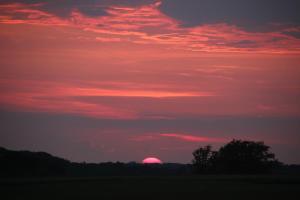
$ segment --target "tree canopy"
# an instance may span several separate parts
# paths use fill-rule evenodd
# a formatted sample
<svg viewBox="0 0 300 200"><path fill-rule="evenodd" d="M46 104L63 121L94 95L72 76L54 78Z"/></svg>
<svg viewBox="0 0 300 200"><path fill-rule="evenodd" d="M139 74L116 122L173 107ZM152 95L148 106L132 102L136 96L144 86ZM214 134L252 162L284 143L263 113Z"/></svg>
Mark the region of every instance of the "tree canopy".
<svg viewBox="0 0 300 200"><path fill-rule="evenodd" d="M269 151L270 147L266 145L262 142L246 141L238 140L233 140L220 148L219 151L212 151L211 146L207 146L196 149L193 153L194 158L192 162L195 170L198 173L254 173L267 173L271 172L273 168L279 165L279 163L275 157L275 155Z"/></svg>

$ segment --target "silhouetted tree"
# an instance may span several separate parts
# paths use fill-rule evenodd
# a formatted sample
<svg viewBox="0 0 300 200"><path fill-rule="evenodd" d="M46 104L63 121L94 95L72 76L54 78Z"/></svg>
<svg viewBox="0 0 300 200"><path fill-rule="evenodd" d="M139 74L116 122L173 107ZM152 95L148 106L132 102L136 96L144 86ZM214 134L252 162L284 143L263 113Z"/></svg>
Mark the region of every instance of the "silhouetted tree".
<svg viewBox="0 0 300 200"><path fill-rule="evenodd" d="M217 162L216 162L218 170L228 173L265 173L269 172L273 167L279 163L275 158L275 155L269 151L270 147L266 145L262 142L244 141L238 140L234 140L219 149L218 155Z"/></svg>
<svg viewBox="0 0 300 200"><path fill-rule="evenodd" d="M237 140L233 140L224 146L220 148L217 152L212 151L210 146L201 147L193 152L194 158L192 162L194 167L198 173L263 173L267 173L280 164L275 158L275 155L269 151L270 147L265 145L263 142L258 142Z"/></svg>
<svg viewBox="0 0 300 200"><path fill-rule="evenodd" d="M208 146L201 147L194 151L193 154L194 158L192 161L194 168L194 170L198 173L207 173L212 172L213 168L214 161L216 158L217 152L213 151L212 152L212 148L210 145L206 145Z"/></svg>

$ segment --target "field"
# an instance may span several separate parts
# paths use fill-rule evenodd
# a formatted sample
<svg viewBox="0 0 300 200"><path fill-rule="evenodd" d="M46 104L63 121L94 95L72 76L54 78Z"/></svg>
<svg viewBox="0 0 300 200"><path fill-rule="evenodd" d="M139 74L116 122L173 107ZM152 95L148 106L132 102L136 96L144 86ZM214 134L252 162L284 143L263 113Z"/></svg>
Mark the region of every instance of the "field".
<svg viewBox="0 0 300 200"><path fill-rule="evenodd" d="M238 199L293 199L300 196L300 177L276 176L190 176L178 177L110 177L88 178L53 178L0 180L0 193L3 199L37 199L42 200L53 199L147 199L221 199L225 198Z"/></svg>

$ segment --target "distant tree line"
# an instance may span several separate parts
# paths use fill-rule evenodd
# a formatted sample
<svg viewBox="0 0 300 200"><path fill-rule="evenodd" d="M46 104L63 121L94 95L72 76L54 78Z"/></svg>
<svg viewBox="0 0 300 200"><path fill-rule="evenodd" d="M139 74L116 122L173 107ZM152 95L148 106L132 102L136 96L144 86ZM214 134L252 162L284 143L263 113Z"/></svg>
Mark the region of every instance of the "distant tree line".
<svg viewBox="0 0 300 200"><path fill-rule="evenodd" d="M0 147L0 177L60 177L85 177L108 176L122 176L175 175L208 174L262 174L269 173L300 174L300 165L284 165L277 160L274 154L270 152L270 147L261 142L244 141L238 140L234 140L223 146L217 151L212 150L211 146L200 147L193 152L194 159L191 164L166 163L162 164L144 164L133 162L125 163L117 162L95 163L75 163L43 152L15 151L8 150Z"/></svg>
<svg viewBox="0 0 300 200"><path fill-rule="evenodd" d="M94 163L81 163L71 162L67 160L53 156L47 153L41 152L19 151L12 151L0 147L0 177L45 177L43 176L52 177L84 177L107 176L126 176L155 175L178 175L191 173L191 165L174 163L154 164L149 165L133 162L126 163L116 162Z"/></svg>
<svg viewBox="0 0 300 200"><path fill-rule="evenodd" d="M227 144L223 146L217 151L213 151L210 145L198 148L193 153L194 159L192 160L194 172L202 174L216 173L233 174L249 174L270 173L280 167L281 163L276 159L274 154L269 151L270 147L266 145L262 142L258 142L237 140L233 140Z"/></svg>

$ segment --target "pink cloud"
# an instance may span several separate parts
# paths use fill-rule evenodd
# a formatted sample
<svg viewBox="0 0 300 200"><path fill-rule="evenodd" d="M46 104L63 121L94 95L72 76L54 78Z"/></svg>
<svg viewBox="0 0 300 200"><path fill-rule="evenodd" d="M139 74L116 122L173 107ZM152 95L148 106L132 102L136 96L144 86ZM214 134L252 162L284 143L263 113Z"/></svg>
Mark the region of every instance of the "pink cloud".
<svg viewBox="0 0 300 200"><path fill-rule="evenodd" d="M67 20L62 19L52 14L39 10L39 8L40 4L30 4L30 5L18 3L13 3L15 4L9 4L5 5L5 4L0 5L0 12L2 16L2 18L0 18L0 23L7 24L26 24L45 25L53 25L57 26L64 25L70 25ZM13 16L16 15L23 15L23 19L15 19Z"/></svg>
<svg viewBox="0 0 300 200"><path fill-rule="evenodd" d="M299 92L298 81L299 68L293 67L299 65L299 57L292 55L280 55L271 53L292 53L295 46L299 47L299 40L276 32L270 33L248 32L227 24L204 25L195 27L182 27L180 23L160 12L156 5L147 5L136 7L107 7L108 15L96 17L87 16L74 9L70 17L62 18L39 10L38 6L31 6L19 4L0 5L1 14L0 19L0 36L3 42L1 65L1 76L13 79L0 81L1 87L1 107L16 107L27 110L74 113L99 117L133 118L144 117L162 119L191 116L224 115L234 116L263 115L299 115L299 103L293 100ZM239 47L239 42L250 41L256 45L247 47ZM21 19L14 19L14 13L26 16ZM41 81L23 81L22 78L33 78ZM244 54L228 54L228 52L243 52ZM74 80L67 83L63 80ZM272 40L279 36L280 40ZM255 54L249 54L245 52L255 52ZM213 53L198 53L204 51ZM45 81L43 78L53 81Z"/></svg>
<svg viewBox="0 0 300 200"><path fill-rule="evenodd" d="M118 83L113 83L113 87L108 89L107 87L100 88L101 84L96 87L88 83L80 84L62 82L44 81L16 80L0 79L1 86L3 87L1 91L0 105L3 107L29 111L51 112L58 113L70 113L99 118L120 118L127 119L138 118L138 110L134 110L120 106L104 104L97 102L85 102L73 97L119 97L142 98L168 98L191 97L205 97L213 95L213 94L206 92L197 92L158 90L152 90L142 87L138 89L136 84L134 89L130 88L131 84L125 84L115 85Z"/></svg>
<svg viewBox="0 0 300 200"><path fill-rule="evenodd" d="M150 134L135 136L129 139L132 141L141 142L143 142L157 140L159 140L163 138L172 138L183 141L190 142L195 142L195 143L199 142L203 142L222 143L228 141L227 139L223 138L208 137L204 137L186 134L184 133L161 133L159 134Z"/></svg>
<svg viewBox="0 0 300 200"><path fill-rule="evenodd" d="M227 141L223 138L217 138L207 137L203 137L191 135L184 134L178 133L161 133L163 134L158 134L162 137L166 137L173 138L189 142L220 142L224 142Z"/></svg>
<svg viewBox="0 0 300 200"><path fill-rule="evenodd" d="M101 42L128 42L141 45L150 44L162 45L169 49L179 49L194 52L215 52L226 53L230 52L239 53L257 53L257 52L270 54L274 53L278 54L287 53L300 53L299 48L300 40L282 33L284 31L293 30L297 28L283 29L282 31L261 33L257 32L247 32L235 26L225 24L203 25L195 27L182 27L180 22L168 17L159 10L159 2L151 4L137 7L119 6L111 6L105 9L108 15L97 17L88 17L81 13L77 10L73 10L69 18L63 19L51 14L41 11L37 5L14 4L0 5L0 12L4 13L0 16L0 23L13 24L25 23L38 25L65 26L76 28L97 34L94 39ZM14 14L23 14L28 17L21 19L13 19Z"/></svg>

